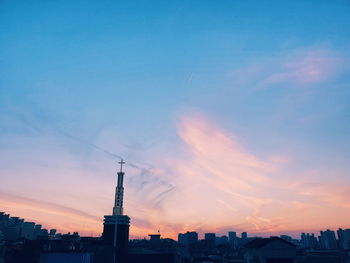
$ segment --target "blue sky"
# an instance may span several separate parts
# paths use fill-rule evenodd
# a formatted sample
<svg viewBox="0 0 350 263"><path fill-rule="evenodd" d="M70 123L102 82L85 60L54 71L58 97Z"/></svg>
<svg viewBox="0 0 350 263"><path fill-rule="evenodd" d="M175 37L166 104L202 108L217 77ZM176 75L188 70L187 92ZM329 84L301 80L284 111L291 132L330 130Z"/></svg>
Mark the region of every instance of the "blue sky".
<svg viewBox="0 0 350 263"><path fill-rule="evenodd" d="M12 201L9 196L33 196L33 202L46 198L53 203L75 208L80 207L82 201L77 199L63 201L42 190L52 183L50 176L59 177L62 184L71 180L84 187L80 180L86 172L91 174L91 178L102 176L111 182L105 185L92 181L100 190L92 195L96 199L107 193L113 193L114 159L88 144L93 144L125 158L131 163L157 171L143 173L137 170L129 170L135 180L127 181L130 191L139 189L135 182L139 176L153 187L144 190L129 206L134 208L158 189L160 197L170 189L170 194L160 200L149 199L150 208L157 207L155 214L173 209L179 195L187 196L192 188L174 179L184 163L190 173L180 181L184 182L192 175L195 179L200 165L200 173L217 174L203 164L205 159L199 159L197 149L207 149L191 135L211 127L207 132L219 141L211 145L216 158L220 158L227 151L244 156L243 160L252 160L253 156L263 162L283 163L283 168L263 169L259 172L273 181L285 178L277 188L299 182L308 185L323 183L323 192L330 183L350 187L349 174L350 92L349 88L350 6L348 1L195 1L123 1L11 1L1 0L0 5L0 152L1 158L0 175L6 182L0 189L4 200ZM267 226L261 225L267 217L272 222L282 211L269 211L264 216L260 202L236 209L241 216L230 221L253 232L291 231L301 229L310 229L310 225L294 226L289 220ZM333 192L326 197L313 196L313 201L302 199L304 205L325 202L333 205L321 211L337 211L350 215L347 206L337 210L337 205L349 200L344 196L334 198ZM187 228L222 231L229 223L218 218L208 225L200 225L204 211L198 209L194 222ZM176 229L161 221L169 236L184 229L181 217L173 219L171 212L166 218ZM18 215L49 223L49 215L41 217L34 213L35 208L20 208L11 211ZM242 168L246 162L237 164L233 161L216 165L236 168L238 177L246 178L252 172ZM140 223L134 234L143 233L157 227ZM252 187L250 195L259 198L271 191L260 193L256 186ZM234 182L229 168L223 171L216 166L229 182ZM227 138L233 146L222 152L220 146ZM112 205L113 194L105 196L105 209ZM344 223L340 220L327 226L336 228ZM185 162L192 158L196 159L196 168ZM222 196L219 203L231 203L230 198ZM326 227L327 217L318 225ZM304 215L311 222L312 215ZM188 192L183 192L182 187L188 187ZM35 174L48 173L48 177ZM63 230L70 227L58 226ZM57 195L64 193L57 189ZM154 216L148 222L156 221ZM199 192L207 188L203 185ZM80 224L73 226L82 229Z"/></svg>

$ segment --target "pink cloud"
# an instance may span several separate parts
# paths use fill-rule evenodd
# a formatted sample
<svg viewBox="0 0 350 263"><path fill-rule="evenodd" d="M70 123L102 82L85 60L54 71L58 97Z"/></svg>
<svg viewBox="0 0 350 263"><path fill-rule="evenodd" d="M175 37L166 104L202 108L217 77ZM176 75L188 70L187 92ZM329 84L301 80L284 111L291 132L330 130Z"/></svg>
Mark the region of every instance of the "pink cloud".
<svg viewBox="0 0 350 263"><path fill-rule="evenodd" d="M282 155L271 155L269 158L273 163L278 164L288 164L292 162L292 158L290 156Z"/></svg>
<svg viewBox="0 0 350 263"><path fill-rule="evenodd" d="M329 182L304 182L299 183L292 186L293 190L297 192L299 195L311 198L320 204L333 206L338 207L346 208L350 208L350 194L349 196L350 188L350 184L346 182L333 182L335 181Z"/></svg>
<svg viewBox="0 0 350 263"><path fill-rule="evenodd" d="M178 190L177 195L173 197L174 201L174 207L171 199L166 203L175 209L175 204L180 204L184 217L172 215L178 221L192 218L191 226L194 227L202 222L201 229L214 229L218 226L239 225L252 232L266 232L287 231L318 225L320 229L329 222L328 216L315 222L314 217L330 209L339 215L343 209L349 209L346 205L348 199L344 194L348 186L340 187L333 186L334 191L326 191L327 183L315 188L311 185L300 188L289 188L290 178L296 181L303 179L303 175L296 174L292 177L284 177L284 165L289 165L293 157L275 154L265 159L256 156L239 142L238 137L209 120L205 117L197 114L188 114L179 121L178 126L179 135L187 152L186 159L174 160L168 160L168 164L178 177L173 182ZM317 173L310 177L311 182L319 180ZM337 219L332 223L342 225L346 221ZM193 214L189 211L195 207ZM337 211L339 204L342 209ZM325 201L328 207L322 205ZM309 200L308 196L315 199ZM210 218L207 217L210 210Z"/></svg>
<svg viewBox="0 0 350 263"><path fill-rule="evenodd" d="M242 141L239 137L203 115L186 112L177 123L178 141L165 151L140 153L139 160L157 164L157 168L142 166L138 167L130 165L126 167L125 188L125 211L131 218L131 237L142 237L161 229L162 235L175 238L178 232L193 230L202 232L234 230L243 230L253 233L266 233L290 231L298 229L333 227L344 226L350 220L349 205L349 183L330 183L321 180L316 170L313 174L301 173L291 175L285 167L293 161L293 165L298 165L292 155L287 153L279 154L275 152L266 156L257 156L247 142ZM1 184L0 205L8 212L62 231L78 231L88 235L101 233L103 215L111 212L113 201L115 174L114 160L106 160L97 154L89 156L88 160L79 160L61 147L57 148L51 137L49 144L44 141L25 142L26 147L30 146L31 154L35 155L45 151L44 145L50 145L51 155L47 158L41 155L33 160L41 160L34 163L22 163L21 167L3 167L1 171L8 179ZM0 152L5 157L12 153L8 150ZM109 132L107 138L113 141L113 132ZM39 149L34 145L42 145ZM22 196L32 196L27 199Z"/></svg>
<svg viewBox="0 0 350 263"><path fill-rule="evenodd" d="M241 142L239 137L221 127L203 115L189 112L178 120L177 127L181 141L176 154L170 151L163 157L155 157L161 165L153 176L174 186L174 190L163 199L161 206L153 207L153 196L157 196L162 191L162 187L152 184L140 190L135 191L131 189L133 201L128 203L130 215L148 221L148 225L140 225L136 221L132 228L133 234L155 232L160 226L164 235L175 237L177 232L194 230L201 232L235 230L241 229L253 233L273 233L293 231L299 229L330 227L329 222L336 227L344 225L346 219L330 220L328 216L319 217L331 209L338 215L347 208L343 206L337 211L338 203L334 201L341 197L336 193L332 192L334 202L325 204L322 198L316 195L318 188L313 190L311 185L290 187L291 180L298 182L304 178L305 174L284 177L285 165L290 165L292 159L294 165L298 165L290 154L279 155L275 153L264 158L258 157ZM310 178L311 182L319 180L317 171ZM308 190L312 191L312 195L306 195ZM320 219L315 223L315 216Z"/></svg>
<svg viewBox="0 0 350 263"><path fill-rule="evenodd" d="M264 85L283 82L295 82L301 84L311 84L321 82L327 80L331 78L336 74L340 64L340 60L337 56L326 51L320 50L313 51L303 52L299 54L294 57L288 59L280 64L281 70L266 77L262 82L263 86Z"/></svg>
<svg viewBox="0 0 350 263"><path fill-rule="evenodd" d="M329 80L336 76L343 71L342 66L344 63L340 55L335 51L320 47L315 47L313 48L294 51L287 54L282 54L276 57L263 59L261 62L252 64L232 72L230 74L235 86L250 86L251 88L258 89L268 88L277 84L288 84L294 87L303 87L310 86L324 82Z"/></svg>

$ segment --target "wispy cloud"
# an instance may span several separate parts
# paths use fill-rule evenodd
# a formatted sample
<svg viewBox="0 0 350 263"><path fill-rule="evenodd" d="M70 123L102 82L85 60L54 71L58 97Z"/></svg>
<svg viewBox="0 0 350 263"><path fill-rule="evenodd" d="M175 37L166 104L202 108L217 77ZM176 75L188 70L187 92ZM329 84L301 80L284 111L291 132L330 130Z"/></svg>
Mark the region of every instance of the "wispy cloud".
<svg viewBox="0 0 350 263"><path fill-rule="evenodd" d="M314 216L323 215L317 223L320 228L331 222L340 226L349 219L349 183L330 183L314 172L311 177L305 173L290 173L286 168L298 161L291 153L258 155L254 151L254 147L234 133L225 129L216 122L202 114L189 111L177 119L177 130L178 140L170 151L151 156L143 156L144 163L156 160L157 167L130 162L125 179L126 186L125 211L132 218L131 237L143 237L160 229L163 235L175 238L177 233L188 230L207 231L245 230L252 233L272 233L315 227ZM111 160L105 158L104 146L93 147L89 144L100 145L99 138L85 146L91 150L87 158L76 158L74 154L62 146L55 136L58 132L50 133L43 131L39 139L16 137L20 142L15 149L0 150L0 154L7 158L14 152L27 156L29 147L31 151L31 161L24 162L21 167L3 166L1 172L9 178L17 178L5 181L0 190L1 206L15 214L64 231L77 230L86 234L100 235L102 228L102 215L110 213L113 202L115 175L115 168L105 169L112 165ZM27 186L27 181L36 181L41 183ZM47 153L51 149L51 156L47 157L40 152ZM327 214L332 209L333 215ZM79 190L74 185L80 185Z"/></svg>
<svg viewBox="0 0 350 263"><path fill-rule="evenodd" d="M218 225L233 227L239 225L244 226L246 230L254 232L268 232L287 231L298 228L298 220L302 219L311 224L314 215L327 210L321 203L326 203L331 206L333 210L340 206L344 209L348 209L347 205L348 199L344 194L350 184L345 184L341 187L334 186L332 191L327 190L328 183L315 174L307 180L311 183L290 188L291 178L295 181L305 180L304 174L294 173L292 177L286 168L295 160L291 155L277 154L263 158L257 156L240 142L239 137L224 129L203 115L190 113L180 119L178 126L179 135L184 144L183 148L187 151L185 159L174 160L167 162L172 166L171 170L176 174L177 178L173 183L180 190L174 198L181 206L184 216L192 215L192 226L201 225L201 229L214 229ZM190 207L196 207L195 216L189 213ZM327 219L317 222L321 228ZM186 220L177 215L178 220ZM206 224L200 224L200 220L204 220ZM210 219L206 216L210 210ZM284 172L290 176L283 176ZM342 219L339 224L345 223Z"/></svg>
<svg viewBox="0 0 350 263"><path fill-rule="evenodd" d="M311 182L303 181L298 183L291 186L293 190L297 192L300 196L304 196L310 198L315 202L320 205L330 205L335 207L350 208L350 198L349 194L350 188L350 183L345 181L343 182L332 181L328 182Z"/></svg>
<svg viewBox="0 0 350 263"><path fill-rule="evenodd" d="M344 67L342 67L344 63L341 54L336 51L321 47L310 47L305 49L291 51L288 53L282 53L269 58L261 59L261 62L257 62L231 72L231 77L235 84L241 87L244 86L249 86L255 89L261 89L278 86L279 87L309 87L332 79L344 71Z"/></svg>
<svg viewBox="0 0 350 263"><path fill-rule="evenodd" d="M288 58L284 61L280 61L278 68L280 68L279 72L272 73L262 80L259 85L263 86L267 86L271 84L279 83L283 82L301 84L307 85L308 84L315 84L327 80L331 78L336 74L341 62L339 55L330 52L325 50L312 50L310 51L305 51Z"/></svg>

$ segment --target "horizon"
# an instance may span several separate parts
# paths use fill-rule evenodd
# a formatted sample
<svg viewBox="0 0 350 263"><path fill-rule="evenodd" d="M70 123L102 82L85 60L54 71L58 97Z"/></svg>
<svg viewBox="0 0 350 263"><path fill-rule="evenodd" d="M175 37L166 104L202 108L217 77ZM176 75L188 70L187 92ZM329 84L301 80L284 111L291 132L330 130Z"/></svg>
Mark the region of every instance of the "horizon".
<svg viewBox="0 0 350 263"><path fill-rule="evenodd" d="M115 2L111 1L55 1L0 1L0 168L0 210L63 232L78 232L85 235L102 233L103 216L112 213L118 163L121 157L126 161L124 184L124 210L131 217L130 236L141 237L161 230L162 236L177 239L177 234L189 231L222 233L232 231L263 235L307 232L350 227L350 162L350 88L350 2L345 0L325 1L314 0L283 3L273 0L263 3L257 0L212 2L200 1L166 3L162 1Z"/></svg>
<svg viewBox="0 0 350 263"><path fill-rule="evenodd" d="M130 236L130 240L140 240L147 239L149 235L154 234L160 234L162 238L169 238L174 240L178 240L178 234L183 234L189 232L197 232L199 240L204 240L204 235L207 233L214 233L218 237L224 236L228 236L229 232L235 232L239 239L242 233L247 233L247 238L266 238L270 237L286 235L291 237L294 239L300 240L303 233L308 234L314 234L317 238L321 231L325 231L330 230L335 232L340 229L349 229L348 227L340 228L341 227L334 229L324 229L308 231L298 230L286 232L276 233L262 232L264 233L248 233L243 230L243 232L237 232L233 229L226 232L222 232L218 233L215 232L205 231L198 232L194 230L191 231L189 230L182 233L177 233L176 236L166 237L162 236L161 232L155 231L144 236ZM93 233L82 235L78 231L68 232L63 232L57 231L56 235L57 234L71 234L75 232L79 233L80 236L85 237L92 237L96 238L98 237L102 237L102 229L100 234L94 235ZM44 225L29 219L19 217L19 218L24 220L24 222L32 222L36 225L41 225L43 229L47 229L49 232L52 228L48 228ZM19 216L14 215L10 215L10 217L17 217Z"/></svg>

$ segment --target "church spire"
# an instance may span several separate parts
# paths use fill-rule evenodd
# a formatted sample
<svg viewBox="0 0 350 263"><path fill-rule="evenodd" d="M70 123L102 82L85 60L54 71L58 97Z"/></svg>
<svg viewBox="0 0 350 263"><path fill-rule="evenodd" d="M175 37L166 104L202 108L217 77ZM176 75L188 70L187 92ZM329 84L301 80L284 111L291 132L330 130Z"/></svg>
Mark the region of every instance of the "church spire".
<svg viewBox="0 0 350 263"><path fill-rule="evenodd" d="M125 162L122 158L121 161L117 162L120 164L120 171L116 174L118 175L118 179L116 188L115 197L115 201L113 209L113 215L123 215L123 191L124 193L123 182L124 172L122 171L123 165Z"/></svg>

